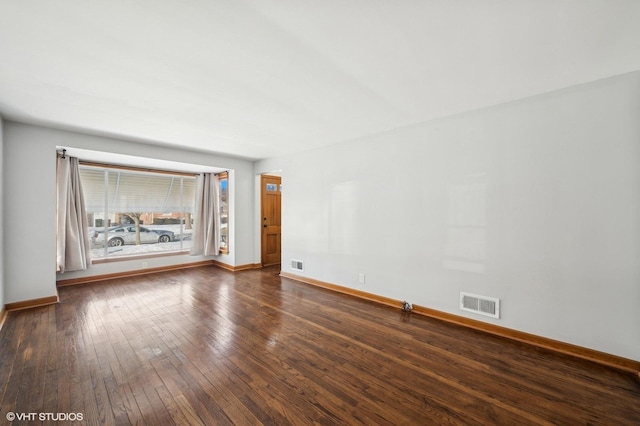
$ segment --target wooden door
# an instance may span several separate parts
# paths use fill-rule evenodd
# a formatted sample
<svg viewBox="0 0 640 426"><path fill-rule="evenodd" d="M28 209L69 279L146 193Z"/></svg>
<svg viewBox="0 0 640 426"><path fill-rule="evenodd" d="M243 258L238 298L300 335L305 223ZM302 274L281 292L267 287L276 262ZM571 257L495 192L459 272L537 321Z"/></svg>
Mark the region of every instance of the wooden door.
<svg viewBox="0 0 640 426"><path fill-rule="evenodd" d="M262 252L261 261L263 266L278 264L281 262L281 177L277 176L261 175L261 202L262 224L262 233L261 242Z"/></svg>

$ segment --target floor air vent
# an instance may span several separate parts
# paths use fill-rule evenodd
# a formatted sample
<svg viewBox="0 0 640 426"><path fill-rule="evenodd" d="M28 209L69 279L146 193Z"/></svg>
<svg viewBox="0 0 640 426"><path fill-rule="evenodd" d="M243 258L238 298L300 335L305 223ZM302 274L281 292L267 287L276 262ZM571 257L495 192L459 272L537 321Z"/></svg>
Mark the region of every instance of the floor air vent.
<svg viewBox="0 0 640 426"><path fill-rule="evenodd" d="M292 270L303 271L303 262L298 260L293 260L292 258L291 263L291 268Z"/></svg>
<svg viewBox="0 0 640 426"><path fill-rule="evenodd" d="M460 309L466 311L472 312L483 315L495 318L499 318L499 310L500 300L496 298L481 296L469 293L461 292L460 295Z"/></svg>

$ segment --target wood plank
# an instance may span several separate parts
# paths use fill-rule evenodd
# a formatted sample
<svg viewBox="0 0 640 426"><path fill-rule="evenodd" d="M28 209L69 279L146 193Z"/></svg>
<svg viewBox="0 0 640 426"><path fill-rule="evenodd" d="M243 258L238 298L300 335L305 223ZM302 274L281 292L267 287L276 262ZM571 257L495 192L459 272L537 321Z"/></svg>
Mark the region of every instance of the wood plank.
<svg viewBox="0 0 640 426"><path fill-rule="evenodd" d="M9 312L0 334L0 411L5 412L82 412L87 424L529 424L640 424L640 381L635 374L421 315L402 314L398 308L280 277L278 268L253 269L235 273L214 267L200 267L59 288L60 304Z"/></svg>
<svg viewBox="0 0 640 426"><path fill-rule="evenodd" d="M536 335L515 330L489 323L416 305L413 305L413 313L427 316L513 340L578 358L598 363L640 376L640 361L633 360L618 356ZM392 307L400 307L402 301L350 288L305 277L287 272L280 272L281 276L323 288L346 294Z"/></svg>

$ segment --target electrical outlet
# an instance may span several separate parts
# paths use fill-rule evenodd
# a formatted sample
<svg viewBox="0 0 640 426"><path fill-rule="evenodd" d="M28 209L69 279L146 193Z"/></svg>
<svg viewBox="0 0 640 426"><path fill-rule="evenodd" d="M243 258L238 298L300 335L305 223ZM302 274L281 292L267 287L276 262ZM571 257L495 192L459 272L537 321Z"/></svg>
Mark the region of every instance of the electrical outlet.
<svg viewBox="0 0 640 426"><path fill-rule="evenodd" d="M143 263L142 261L142 268L144 269L148 268L148 262L144 261Z"/></svg>
<svg viewBox="0 0 640 426"><path fill-rule="evenodd" d="M365 274L363 273L359 273L359 278L358 276L359 283L365 283Z"/></svg>

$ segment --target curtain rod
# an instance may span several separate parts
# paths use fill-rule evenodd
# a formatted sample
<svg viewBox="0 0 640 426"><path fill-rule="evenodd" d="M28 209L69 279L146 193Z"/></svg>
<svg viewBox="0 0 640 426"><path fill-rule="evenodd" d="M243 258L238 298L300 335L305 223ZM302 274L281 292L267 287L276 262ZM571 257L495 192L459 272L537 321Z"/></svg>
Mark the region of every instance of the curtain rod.
<svg viewBox="0 0 640 426"><path fill-rule="evenodd" d="M119 165L113 164L94 162L80 160L79 164L85 166L97 167L111 169L132 171L145 172L150 172L154 173L172 175L188 177L194 177L198 175L198 173L192 173L159 169L147 168L132 166Z"/></svg>

